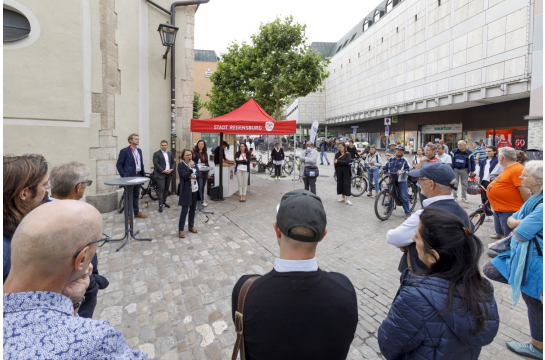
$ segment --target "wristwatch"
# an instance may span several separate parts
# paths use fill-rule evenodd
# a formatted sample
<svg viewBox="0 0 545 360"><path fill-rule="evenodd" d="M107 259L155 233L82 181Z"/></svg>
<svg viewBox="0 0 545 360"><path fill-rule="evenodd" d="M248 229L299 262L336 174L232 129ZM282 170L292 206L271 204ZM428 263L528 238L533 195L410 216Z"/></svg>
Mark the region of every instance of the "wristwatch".
<svg viewBox="0 0 545 360"><path fill-rule="evenodd" d="M78 302L73 305L74 309L75 310L79 309L79 308L84 301L85 300L85 296L83 296Z"/></svg>

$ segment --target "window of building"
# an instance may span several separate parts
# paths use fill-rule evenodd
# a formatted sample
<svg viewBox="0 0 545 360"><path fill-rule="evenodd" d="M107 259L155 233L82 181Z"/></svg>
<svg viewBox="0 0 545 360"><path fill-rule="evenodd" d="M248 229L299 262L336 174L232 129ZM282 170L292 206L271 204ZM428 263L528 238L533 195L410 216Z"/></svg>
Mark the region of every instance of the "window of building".
<svg viewBox="0 0 545 360"><path fill-rule="evenodd" d="M417 14L415 14L415 23L417 20Z"/></svg>
<svg viewBox="0 0 545 360"><path fill-rule="evenodd" d="M371 46L369 46L369 52L371 50Z"/></svg>
<svg viewBox="0 0 545 360"><path fill-rule="evenodd" d="M343 45L340 45L337 51L335 52L337 53L342 49Z"/></svg>
<svg viewBox="0 0 545 360"><path fill-rule="evenodd" d="M358 53L358 59L360 57L360 53Z"/></svg>
<svg viewBox="0 0 545 360"><path fill-rule="evenodd" d="M377 10L374 15L374 22L376 23L380 18L380 11Z"/></svg>
<svg viewBox="0 0 545 360"><path fill-rule="evenodd" d="M349 59L349 63L351 63L351 59Z"/></svg>
<svg viewBox="0 0 545 360"><path fill-rule="evenodd" d="M441 0L438 0L438 6L441 6Z"/></svg>
<svg viewBox="0 0 545 360"><path fill-rule="evenodd" d="M30 24L27 18L22 14L12 10L5 8L3 10L3 42L11 42L15 41L20 40L26 37L30 34L31 28Z"/></svg>
<svg viewBox="0 0 545 360"><path fill-rule="evenodd" d="M399 31L399 28L397 26L396 28L396 33L400 32Z"/></svg>
<svg viewBox="0 0 545 360"><path fill-rule="evenodd" d="M354 33L351 38L350 41L351 43L353 41L357 33Z"/></svg>
<svg viewBox="0 0 545 360"><path fill-rule="evenodd" d="M393 0L389 0L386 7L386 13L390 12L394 5L393 4Z"/></svg>
<svg viewBox="0 0 545 360"><path fill-rule="evenodd" d="M347 39L343 45L343 47L347 47L345 46L347 45L349 40Z"/></svg>
<svg viewBox="0 0 545 360"><path fill-rule="evenodd" d="M381 41L383 44L384 39L382 36Z"/></svg>

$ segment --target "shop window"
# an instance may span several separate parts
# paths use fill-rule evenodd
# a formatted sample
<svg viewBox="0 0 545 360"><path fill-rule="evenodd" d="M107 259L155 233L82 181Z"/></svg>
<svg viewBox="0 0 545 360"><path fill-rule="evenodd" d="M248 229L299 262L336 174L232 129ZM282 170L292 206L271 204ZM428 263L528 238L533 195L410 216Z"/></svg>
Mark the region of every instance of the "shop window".
<svg viewBox="0 0 545 360"><path fill-rule="evenodd" d="M27 18L22 14L12 10L4 8L3 11L3 42L11 42L15 41L20 40L26 37L30 34L31 28L30 24Z"/></svg>

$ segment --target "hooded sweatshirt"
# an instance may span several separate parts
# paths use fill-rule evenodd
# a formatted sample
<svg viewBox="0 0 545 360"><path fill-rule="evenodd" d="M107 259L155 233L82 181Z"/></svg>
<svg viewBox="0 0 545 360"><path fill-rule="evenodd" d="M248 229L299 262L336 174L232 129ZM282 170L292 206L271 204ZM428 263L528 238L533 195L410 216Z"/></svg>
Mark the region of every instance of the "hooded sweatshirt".
<svg viewBox="0 0 545 360"><path fill-rule="evenodd" d="M475 328L475 322L471 312L467 311L461 298L455 294L452 310L447 313L448 301L449 281L433 276L426 277L414 275L407 269L401 276L401 285L391 307L387 317L380 326L378 332L378 340L381 352L388 359L416 359L420 360L435 359L456 359L477 360L482 347L491 343L498 331L499 325L499 315L493 292L493 288L486 296L487 300L484 305L488 310L488 321L483 329L477 334L471 333Z"/></svg>

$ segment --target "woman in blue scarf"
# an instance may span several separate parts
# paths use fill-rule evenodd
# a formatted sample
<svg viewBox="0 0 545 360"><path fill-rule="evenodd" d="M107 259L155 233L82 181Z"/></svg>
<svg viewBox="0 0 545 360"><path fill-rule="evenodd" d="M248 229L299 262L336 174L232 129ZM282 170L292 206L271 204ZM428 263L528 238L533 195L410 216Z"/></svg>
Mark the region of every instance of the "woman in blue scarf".
<svg viewBox="0 0 545 360"><path fill-rule="evenodd" d="M495 258L484 266L483 273L490 279L511 285L513 306L515 306L521 294L527 306L531 337L531 342L507 342L507 347L515 353L535 359L543 359L543 304L541 300L543 291L543 161L537 160L527 163L521 177L523 186L529 188L533 194L523 205L520 209L509 218L507 223L510 228L514 229L509 249L501 253Z"/></svg>

